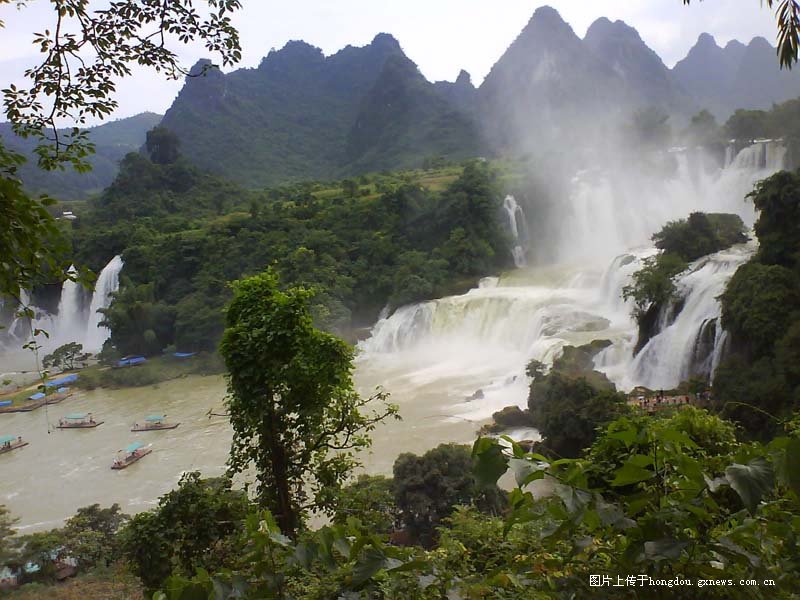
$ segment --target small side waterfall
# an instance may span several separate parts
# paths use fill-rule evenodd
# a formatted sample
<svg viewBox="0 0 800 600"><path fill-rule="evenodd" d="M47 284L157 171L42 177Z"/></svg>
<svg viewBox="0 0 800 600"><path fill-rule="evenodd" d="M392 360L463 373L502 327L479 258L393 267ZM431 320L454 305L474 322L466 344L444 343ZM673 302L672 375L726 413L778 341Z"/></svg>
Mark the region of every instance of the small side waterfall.
<svg viewBox="0 0 800 600"><path fill-rule="evenodd" d="M124 263L118 254L104 267L97 280L91 302L84 346L86 350L94 352L99 351L110 334L110 330L100 324L103 319L103 315L97 311L107 308L110 304L112 294L119 289L119 275Z"/></svg>
<svg viewBox="0 0 800 600"><path fill-rule="evenodd" d="M629 365L624 382L625 387L643 385L652 389L668 389L693 375L711 376L719 361L725 336L719 323L720 305L717 299L738 267L749 259L755 251L755 244L751 243L728 249L698 260L677 280L677 287L685 305L671 323L665 325L658 334L651 339Z"/></svg>
<svg viewBox="0 0 800 600"><path fill-rule="evenodd" d="M503 206L507 214L509 222L509 227L514 243L512 250L513 259L516 267L521 268L527 266L526 251L526 247L528 240L528 231L524 213L513 195L507 195L504 199Z"/></svg>

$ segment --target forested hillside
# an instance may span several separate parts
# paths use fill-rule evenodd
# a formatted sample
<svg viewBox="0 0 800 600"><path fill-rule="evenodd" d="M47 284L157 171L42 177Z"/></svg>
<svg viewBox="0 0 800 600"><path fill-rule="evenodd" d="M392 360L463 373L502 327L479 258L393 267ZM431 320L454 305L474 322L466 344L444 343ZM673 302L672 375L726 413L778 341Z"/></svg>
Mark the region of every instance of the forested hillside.
<svg viewBox="0 0 800 600"><path fill-rule="evenodd" d="M51 171L40 170L36 165L36 157L33 152L36 142L32 139L22 139L14 135L9 123L0 123L0 139L9 148L25 154L28 160L20 169L19 174L29 191L35 194L44 193L51 195L61 200L74 200L83 199L91 194L100 192L112 182L117 173L119 161L128 153L137 151L144 145L146 132L160 122L162 116L154 113L146 112L132 117L116 120L88 129L89 139L95 146L95 152L88 158L92 169L86 173L79 173L71 169Z"/></svg>
<svg viewBox="0 0 800 600"><path fill-rule="evenodd" d="M443 155L448 158L464 158L482 153L469 118L446 100L404 54L398 42L390 35L380 34L368 45L360 48L349 46L326 58L319 49L297 40L265 57L257 69L243 69L227 74L211 69L202 77L190 78L162 122L180 137L186 156L197 166L226 176L246 186L256 187L306 179L326 179L384 169L419 167L424 157ZM203 62L194 68L198 73Z"/></svg>
<svg viewBox="0 0 800 600"><path fill-rule="evenodd" d="M200 171L181 160L168 165L157 165L138 153L126 156L116 181L75 221L73 241L77 260L98 270L115 253L123 256L122 288L106 315L113 331L112 342L121 353L158 353L169 345L185 350L214 350L222 330L222 308L231 295L226 283L274 266L287 283L314 286L318 291L314 304L316 320L328 329L350 336L354 327L370 325L386 302L393 306L467 289L480 277L510 264L509 241L494 174L487 163L473 162L436 171L397 173L327 184L309 183L254 192Z"/></svg>

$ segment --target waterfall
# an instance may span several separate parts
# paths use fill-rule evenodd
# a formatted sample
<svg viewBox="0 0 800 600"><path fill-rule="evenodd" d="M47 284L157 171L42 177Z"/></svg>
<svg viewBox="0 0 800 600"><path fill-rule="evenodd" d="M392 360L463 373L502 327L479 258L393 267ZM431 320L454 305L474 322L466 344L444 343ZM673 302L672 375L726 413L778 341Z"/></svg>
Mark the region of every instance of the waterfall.
<svg viewBox="0 0 800 600"><path fill-rule="evenodd" d="M620 294L646 258L659 252L650 245L650 237L668 221L683 218L693 211L737 213L750 226L756 217L751 203L744 201L756 182L783 165L785 151L779 142L760 141L731 156L728 166L715 172L694 168L685 153L675 152L676 171L670 176L584 171L574 176L570 193L554 206L553 230L558 232L556 264L509 272L498 279L486 280L468 293L402 307L376 324L370 337L358 344L358 365L378 379L397 382L412 398L415 390L430 398L431 389L451 400L451 411L456 418L482 419L506 405L524 406L527 400L526 364L533 358L550 364L565 345L581 345L596 339L609 339L613 343L595 357L595 365L623 390L639 385L669 389L692 374L712 375L722 357L728 335L720 325L720 306L717 299L736 269L754 253L755 243L737 246L695 261L676 281L682 304L660 314L660 330L635 357L633 351L639 333L629 305ZM512 234L521 220L511 196L503 202ZM482 399L466 401L478 388L484 393Z"/></svg>
<svg viewBox="0 0 800 600"><path fill-rule="evenodd" d="M737 246L700 259L691 265L678 279L676 285L684 303L683 307L671 323L662 325L661 331L649 341L629 365L626 376L622 383L624 387L643 385L652 389L667 389L695 374L700 374L707 369L707 375L711 375L713 357L704 369L703 362L716 355L717 363L722 349L717 347L724 341L719 325L720 307L717 299L724 291L728 281L739 266L748 260L755 250L755 244L751 243ZM706 329L713 321L715 328L712 351L700 357L701 365L692 364L698 357L695 350Z"/></svg>
<svg viewBox="0 0 800 600"><path fill-rule="evenodd" d="M509 227L514 243L512 250L512 254L516 268L521 268L527 266L526 251L525 245L528 240L528 231L524 213L512 195L507 195L504 199L503 206L507 214L509 223Z"/></svg>
<svg viewBox="0 0 800 600"><path fill-rule="evenodd" d="M82 286L68 278L63 282L57 313L53 320L51 336L56 346L72 342L82 343L85 333L85 327L86 319L84 307L84 295ZM68 275L73 276L77 275L77 271L72 264L68 271Z"/></svg>
<svg viewBox="0 0 800 600"><path fill-rule="evenodd" d="M727 145L725 149L724 168L729 167L732 163L735 156L735 144L732 142Z"/></svg>
<svg viewBox="0 0 800 600"><path fill-rule="evenodd" d="M110 304L111 294L117 291L119 287L119 274L123 266L122 258L118 255L111 259L101 272L97 280L91 302L84 346L87 351L96 352L100 350L103 344L110 334L110 330L99 323L103 320L103 315L97 311L107 308Z"/></svg>

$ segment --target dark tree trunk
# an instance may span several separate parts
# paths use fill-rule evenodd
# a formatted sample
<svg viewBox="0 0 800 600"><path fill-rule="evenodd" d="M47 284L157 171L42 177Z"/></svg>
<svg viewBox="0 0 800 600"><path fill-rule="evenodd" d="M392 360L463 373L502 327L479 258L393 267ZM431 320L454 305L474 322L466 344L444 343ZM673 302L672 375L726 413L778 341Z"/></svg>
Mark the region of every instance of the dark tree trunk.
<svg viewBox="0 0 800 600"><path fill-rule="evenodd" d="M296 511L293 505L290 490L290 483L288 479L288 462L286 449L280 442L275 420L271 415L265 418L264 428L269 440L271 465L274 478L276 506L274 508L276 522L284 535L294 539L298 528L298 519Z"/></svg>

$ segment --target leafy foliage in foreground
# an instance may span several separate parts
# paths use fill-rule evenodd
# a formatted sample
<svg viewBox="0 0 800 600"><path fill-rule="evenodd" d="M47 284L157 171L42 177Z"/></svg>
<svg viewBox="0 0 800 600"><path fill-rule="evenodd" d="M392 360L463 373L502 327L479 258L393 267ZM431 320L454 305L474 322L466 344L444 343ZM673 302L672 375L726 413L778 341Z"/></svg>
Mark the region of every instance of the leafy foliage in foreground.
<svg viewBox="0 0 800 600"><path fill-rule="evenodd" d="M787 424L783 434L765 445L737 442L730 424L699 409L686 408L670 416L625 416L609 424L582 458L552 460L524 450L510 440L478 439L473 448L473 473L478 483L491 487L509 470L517 482L509 497L511 509L504 518L477 515L472 509L457 509L441 528L436 548L427 551L417 547L395 548L353 517L340 524L306 533L294 542L281 535L269 512L251 516L248 524L249 548L244 570L214 574L202 571L192 578L172 577L155 599L186 600L190 598L317 599L336 597L404 599L503 598L619 597L620 588L590 586L590 575L601 574L622 585L629 598L728 598L733 584L698 589L698 580L758 579L761 585L746 588L751 598L791 597L799 583L800 486L794 469L800 460L800 433L795 424ZM655 586L650 580L675 580L691 580L692 586ZM633 575L636 583L625 583Z"/></svg>
<svg viewBox="0 0 800 600"><path fill-rule="evenodd" d="M197 569L215 569L235 562L237 553L234 543L243 541L239 537L243 530L243 522L250 507L245 492L232 489L230 480L224 478L202 479L197 471L182 476L177 488L160 498L157 509L139 514L132 518L119 536L120 553L129 563L146 588L158 587L170 573L192 573Z"/></svg>

